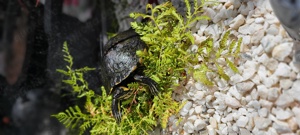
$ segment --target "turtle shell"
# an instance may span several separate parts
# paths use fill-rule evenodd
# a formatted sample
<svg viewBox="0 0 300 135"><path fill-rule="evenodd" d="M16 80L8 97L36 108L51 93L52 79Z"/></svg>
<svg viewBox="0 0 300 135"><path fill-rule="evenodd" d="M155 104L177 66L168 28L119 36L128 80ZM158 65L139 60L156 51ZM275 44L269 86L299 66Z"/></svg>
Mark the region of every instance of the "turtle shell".
<svg viewBox="0 0 300 135"><path fill-rule="evenodd" d="M142 50L146 48L146 44L141 40L138 34L134 32L135 31L131 29L123 32L114 37L110 39L104 48L103 55L101 59L101 74L105 89L110 93L113 87L121 83L130 76L130 74L134 72L138 67L140 65L139 62L139 58L136 54L137 49L138 50Z"/></svg>

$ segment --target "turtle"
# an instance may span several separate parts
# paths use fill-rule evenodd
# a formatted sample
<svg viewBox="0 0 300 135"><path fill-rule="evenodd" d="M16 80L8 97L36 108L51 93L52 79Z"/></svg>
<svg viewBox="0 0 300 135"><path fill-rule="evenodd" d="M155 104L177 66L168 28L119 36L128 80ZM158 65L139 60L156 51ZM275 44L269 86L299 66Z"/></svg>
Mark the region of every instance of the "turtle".
<svg viewBox="0 0 300 135"><path fill-rule="evenodd" d="M112 95L112 103L111 105L112 113L117 123L120 123L122 115L120 105L121 107L122 100L129 98L134 92L133 90L129 89L127 85L132 82L136 82L148 86L151 94L157 96L159 92L159 87L157 83L152 79L144 75L143 71L145 68L142 63L140 58L137 56L136 51L139 50L143 50L147 49L147 45L141 40L139 35L131 28L127 30L120 33L108 40L105 46L100 47L101 51L100 56L100 75L103 82L103 85L108 95Z"/></svg>

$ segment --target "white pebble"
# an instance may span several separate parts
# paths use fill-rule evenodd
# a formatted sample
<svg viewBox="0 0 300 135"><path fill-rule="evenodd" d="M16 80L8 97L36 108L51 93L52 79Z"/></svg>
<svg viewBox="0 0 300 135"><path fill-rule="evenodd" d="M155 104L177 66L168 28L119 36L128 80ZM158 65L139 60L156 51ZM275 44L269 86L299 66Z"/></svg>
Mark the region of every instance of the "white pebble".
<svg viewBox="0 0 300 135"><path fill-rule="evenodd" d="M245 21L245 17L244 16L240 14L241 15L239 15L233 19L230 25L229 26L234 29L238 29Z"/></svg>
<svg viewBox="0 0 300 135"><path fill-rule="evenodd" d="M252 56L257 56L262 55L263 51L263 47L260 45L258 46L254 49L252 51ZM244 38L243 39L244 41Z"/></svg>
<svg viewBox="0 0 300 135"><path fill-rule="evenodd" d="M293 107L292 112L294 113L297 124L300 126L300 107L295 107L297 106Z"/></svg>
<svg viewBox="0 0 300 135"><path fill-rule="evenodd" d="M240 134L243 135L251 135L250 131L246 129L242 128L240 128Z"/></svg>
<svg viewBox="0 0 300 135"><path fill-rule="evenodd" d="M195 128L193 124L189 121L188 120L185 124L184 122L183 128L185 132L189 133L193 133L194 132L194 128Z"/></svg>
<svg viewBox="0 0 300 135"><path fill-rule="evenodd" d="M272 75L269 77L262 78L262 82L265 86L269 88L272 87L272 86L277 84L279 80L278 76L274 75Z"/></svg>
<svg viewBox="0 0 300 135"><path fill-rule="evenodd" d="M268 88L264 85L258 85L257 87L257 91L260 98L264 99L268 99L267 98L268 95L267 95L269 91L268 92Z"/></svg>
<svg viewBox="0 0 300 135"><path fill-rule="evenodd" d="M275 114L277 119L280 120L285 120L290 118L291 116L292 118L292 114L291 110L284 110L280 108L275 112L277 114Z"/></svg>
<svg viewBox="0 0 300 135"><path fill-rule="evenodd" d="M274 58L280 61L284 61L285 58L291 54L292 50L292 43L282 43L282 44L275 46L272 52L272 54L273 58Z"/></svg>
<svg viewBox="0 0 300 135"><path fill-rule="evenodd" d="M242 116L240 116L238 120L236 122L237 126L241 127L245 127L247 124L249 120L248 117Z"/></svg>
<svg viewBox="0 0 300 135"><path fill-rule="evenodd" d="M202 91L197 91L195 95L193 96L198 100L199 100L203 99L204 96L204 92Z"/></svg>
<svg viewBox="0 0 300 135"><path fill-rule="evenodd" d="M208 134L209 135L216 135L216 132L214 128L209 125L207 126Z"/></svg>
<svg viewBox="0 0 300 135"><path fill-rule="evenodd" d="M259 129L264 129L268 127L272 122L270 119L268 119L260 117L255 117L254 119L255 127Z"/></svg>
<svg viewBox="0 0 300 135"><path fill-rule="evenodd" d="M209 120L210 125L214 128L217 128L217 124L218 124L217 120L213 117L210 117Z"/></svg>
<svg viewBox="0 0 300 135"><path fill-rule="evenodd" d="M273 107L273 102L267 101L269 100L260 99L259 101L261 106L268 109L271 109L272 105Z"/></svg>
<svg viewBox="0 0 300 135"><path fill-rule="evenodd" d="M239 100L241 99L242 95L237 91L236 87L230 87L228 92L234 97Z"/></svg>
<svg viewBox="0 0 300 135"><path fill-rule="evenodd" d="M270 87L268 94L267 92L268 99L269 101L273 101L277 99L280 91L281 90L277 87L272 87L271 89Z"/></svg>
<svg viewBox="0 0 300 135"><path fill-rule="evenodd" d="M281 134L286 133L291 133L292 132L290 128L289 129L289 125L285 122L279 121L275 121L272 126L277 132L277 133Z"/></svg>
<svg viewBox="0 0 300 135"><path fill-rule="evenodd" d="M267 28L267 34L273 35L277 35L279 32L279 31L278 27L273 24L273 25L270 26L268 30ZM276 48L276 47L275 46L275 48Z"/></svg>
<svg viewBox="0 0 300 135"><path fill-rule="evenodd" d="M195 109L196 114L200 114L202 111L202 107L200 106L196 106Z"/></svg>
<svg viewBox="0 0 300 135"><path fill-rule="evenodd" d="M230 96L226 96L228 97L225 99L226 106L227 105L232 108L237 108L241 106L240 102L236 99Z"/></svg>
<svg viewBox="0 0 300 135"><path fill-rule="evenodd" d="M262 117L267 117L268 113L268 109L266 108L262 108L258 110L259 116Z"/></svg>
<svg viewBox="0 0 300 135"><path fill-rule="evenodd" d="M240 93L244 93L250 90L251 90L254 85L255 84L251 81L245 81L247 82L243 82L236 84L236 88Z"/></svg>
<svg viewBox="0 0 300 135"><path fill-rule="evenodd" d="M286 93L282 93L278 98L275 103L277 106L284 108L288 106L294 102L294 101L293 97L289 95L289 94L285 92Z"/></svg>
<svg viewBox="0 0 300 135"><path fill-rule="evenodd" d="M271 71L273 71L277 69L278 65L279 62L273 58L270 58L265 64L266 67Z"/></svg>
<svg viewBox="0 0 300 135"><path fill-rule="evenodd" d="M279 76L285 77L289 77L291 72L291 68L286 64L284 63L279 63L278 67L275 71L274 75Z"/></svg>
<svg viewBox="0 0 300 135"><path fill-rule="evenodd" d="M300 89L300 80L298 80L294 82L292 88L288 91L289 95L291 95L294 99L295 100L299 102L300 102L300 98L299 94L300 90L299 87Z"/></svg>
<svg viewBox="0 0 300 135"><path fill-rule="evenodd" d="M260 17L259 18L255 18L255 23L256 23L260 24L264 22L264 18Z"/></svg>
<svg viewBox="0 0 300 135"><path fill-rule="evenodd" d="M252 107L256 109L257 110L261 108L259 107L261 107L259 102L257 100L253 100L249 102L247 106L250 107Z"/></svg>
<svg viewBox="0 0 300 135"><path fill-rule="evenodd" d="M195 130L198 131L206 127L206 125L205 121L204 121L201 119L196 119L194 123Z"/></svg>
<svg viewBox="0 0 300 135"><path fill-rule="evenodd" d="M192 102L188 101L187 102L181 110L180 113L182 116L186 116L189 112L189 111L192 106Z"/></svg>

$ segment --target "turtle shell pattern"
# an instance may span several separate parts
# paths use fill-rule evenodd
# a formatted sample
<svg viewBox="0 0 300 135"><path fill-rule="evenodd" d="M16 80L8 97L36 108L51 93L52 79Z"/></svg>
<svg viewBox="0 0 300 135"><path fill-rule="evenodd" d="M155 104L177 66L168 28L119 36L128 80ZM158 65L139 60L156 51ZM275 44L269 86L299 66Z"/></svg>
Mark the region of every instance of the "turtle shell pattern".
<svg viewBox="0 0 300 135"><path fill-rule="evenodd" d="M136 54L137 49L138 50L142 50L146 48L146 44L141 40L138 34L133 31L135 30L130 30L123 32L114 37L110 39L104 48L104 51L102 59L101 68L102 79L104 83L104 86L109 93L111 93L112 88L116 86L126 79L127 79L130 74L137 69L137 67L139 64L139 58Z"/></svg>

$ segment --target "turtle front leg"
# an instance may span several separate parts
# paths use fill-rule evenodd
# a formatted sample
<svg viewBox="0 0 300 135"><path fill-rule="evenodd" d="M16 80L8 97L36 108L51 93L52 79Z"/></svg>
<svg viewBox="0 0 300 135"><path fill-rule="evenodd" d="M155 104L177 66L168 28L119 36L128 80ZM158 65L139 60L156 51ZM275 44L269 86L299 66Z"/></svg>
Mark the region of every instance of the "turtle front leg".
<svg viewBox="0 0 300 135"><path fill-rule="evenodd" d="M112 101L112 105L111 107L113 115L119 125L120 122L122 117L121 108L121 100L124 99L128 98L132 93L132 91L125 87L121 87L123 86L114 88L112 97L113 97Z"/></svg>
<svg viewBox="0 0 300 135"><path fill-rule="evenodd" d="M157 96L159 91L159 89L158 85L155 81L148 77L139 75L134 75L134 79L139 82L141 83L149 86L151 94Z"/></svg>

